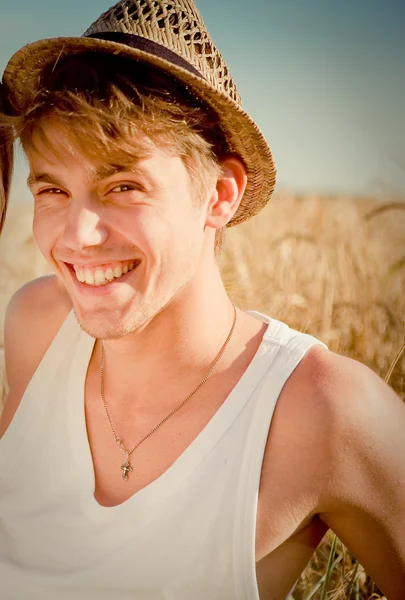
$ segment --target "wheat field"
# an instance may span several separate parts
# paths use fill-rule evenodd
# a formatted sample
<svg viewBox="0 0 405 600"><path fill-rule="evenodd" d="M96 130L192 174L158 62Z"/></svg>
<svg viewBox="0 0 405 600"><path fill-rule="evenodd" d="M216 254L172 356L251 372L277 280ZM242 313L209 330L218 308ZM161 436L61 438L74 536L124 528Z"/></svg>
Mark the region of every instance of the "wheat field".
<svg viewBox="0 0 405 600"><path fill-rule="evenodd" d="M256 309L283 321L296 329L310 333L325 342L330 349L364 362L383 378L389 377L389 384L405 400L405 354L401 352L405 339L405 204L401 198L387 198L383 201L371 198L299 196L280 191L269 205L255 218L240 226L229 230L220 262L225 284L231 298L241 309ZM376 586L335 536L328 532L291 594L291 600L327 599L332 600L354 599L377 600L383 597ZM5 308L13 292L25 282L48 272L46 264L38 252L31 234L31 207L16 204L10 208L3 235L0 239L0 407L6 391L2 326Z"/></svg>

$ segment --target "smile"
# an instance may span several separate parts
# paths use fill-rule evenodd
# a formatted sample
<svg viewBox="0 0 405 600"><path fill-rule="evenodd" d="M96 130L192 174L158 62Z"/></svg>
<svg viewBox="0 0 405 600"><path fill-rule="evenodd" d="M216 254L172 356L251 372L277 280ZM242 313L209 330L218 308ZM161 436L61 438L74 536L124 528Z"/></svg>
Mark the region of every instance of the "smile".
<svg viewBox="0 0 405 600"><path fill-rule="evenodd" d="M76 276L77 281L95 287L103 286L115 280L119 279L134 269L140 264L140 260L133 261L117 262L90 267L77 264L69 265L73 270Z"/></svg>

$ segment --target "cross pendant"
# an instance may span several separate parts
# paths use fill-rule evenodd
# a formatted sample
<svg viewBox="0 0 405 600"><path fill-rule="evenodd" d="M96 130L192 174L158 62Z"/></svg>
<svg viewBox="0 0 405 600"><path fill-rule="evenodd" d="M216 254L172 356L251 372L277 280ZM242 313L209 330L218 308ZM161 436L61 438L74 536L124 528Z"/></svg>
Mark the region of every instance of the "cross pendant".
<svg viewBox="0 0 405 600"><path fill-rule="evenodd" d="M127 460L121 465L122 475L122 479L125 483L128 479L128 476L129 472L133 471L133 469L130 464L129 462L129 458L127 458Z"/></svg>

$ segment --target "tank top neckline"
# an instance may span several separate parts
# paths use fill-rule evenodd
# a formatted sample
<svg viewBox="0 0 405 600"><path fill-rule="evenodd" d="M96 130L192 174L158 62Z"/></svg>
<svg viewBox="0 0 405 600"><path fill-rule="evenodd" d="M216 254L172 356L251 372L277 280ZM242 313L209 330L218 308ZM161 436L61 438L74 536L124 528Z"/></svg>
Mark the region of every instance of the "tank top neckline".
<svg viewBox="0 0 405 600"><path fill-rule="evenodd" d="M256 311L247 311L252 316L268 324L258 348L247 368L228 396L206 425L184 451L160 476L118 505L107 507L99 504L95 497L95 471L86 427L84 395L86 375L95 340L80 329L80 338L73 357L68 385L68 396L71 400L68 415L68 428L72 452L76 462L80 480L81 501L84 510L94 518L104 519L118 515L135 514L140 523L150 516L153 507L157 508L172 493L188 478L223 435L246 404L269 367L269 360L266 356L266 345L277 329L278 322Z"/></svg>

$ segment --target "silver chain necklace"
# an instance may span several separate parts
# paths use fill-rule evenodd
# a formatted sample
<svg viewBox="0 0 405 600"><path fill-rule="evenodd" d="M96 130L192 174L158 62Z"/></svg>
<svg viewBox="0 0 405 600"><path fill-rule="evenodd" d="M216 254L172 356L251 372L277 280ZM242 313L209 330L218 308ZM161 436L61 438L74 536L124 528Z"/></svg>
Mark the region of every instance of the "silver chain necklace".
<svg viewBox="0 0 405 600"><path fill-rule="evenodd" d="M105 355L103 341L101 343L100 385L101 397L103 402L106 414L117 444L124 453L126 457L125 461L120 467L122 473L121 475L122 481L126 482L130 472L134 470L130 463L130 456L138 447L142 443L154 433L173 415L198 391L211 375L226 349L232 337L236 324L237 314L235 305L233 305L234 309L234 318L232 326L226 340L211 365L210 369L202 380L194 390L175 408L161 421L139 441L135 445L130 451L127 450L121 438L117 435L109 414L105 400L104 383L105 359Z"/></svg>

